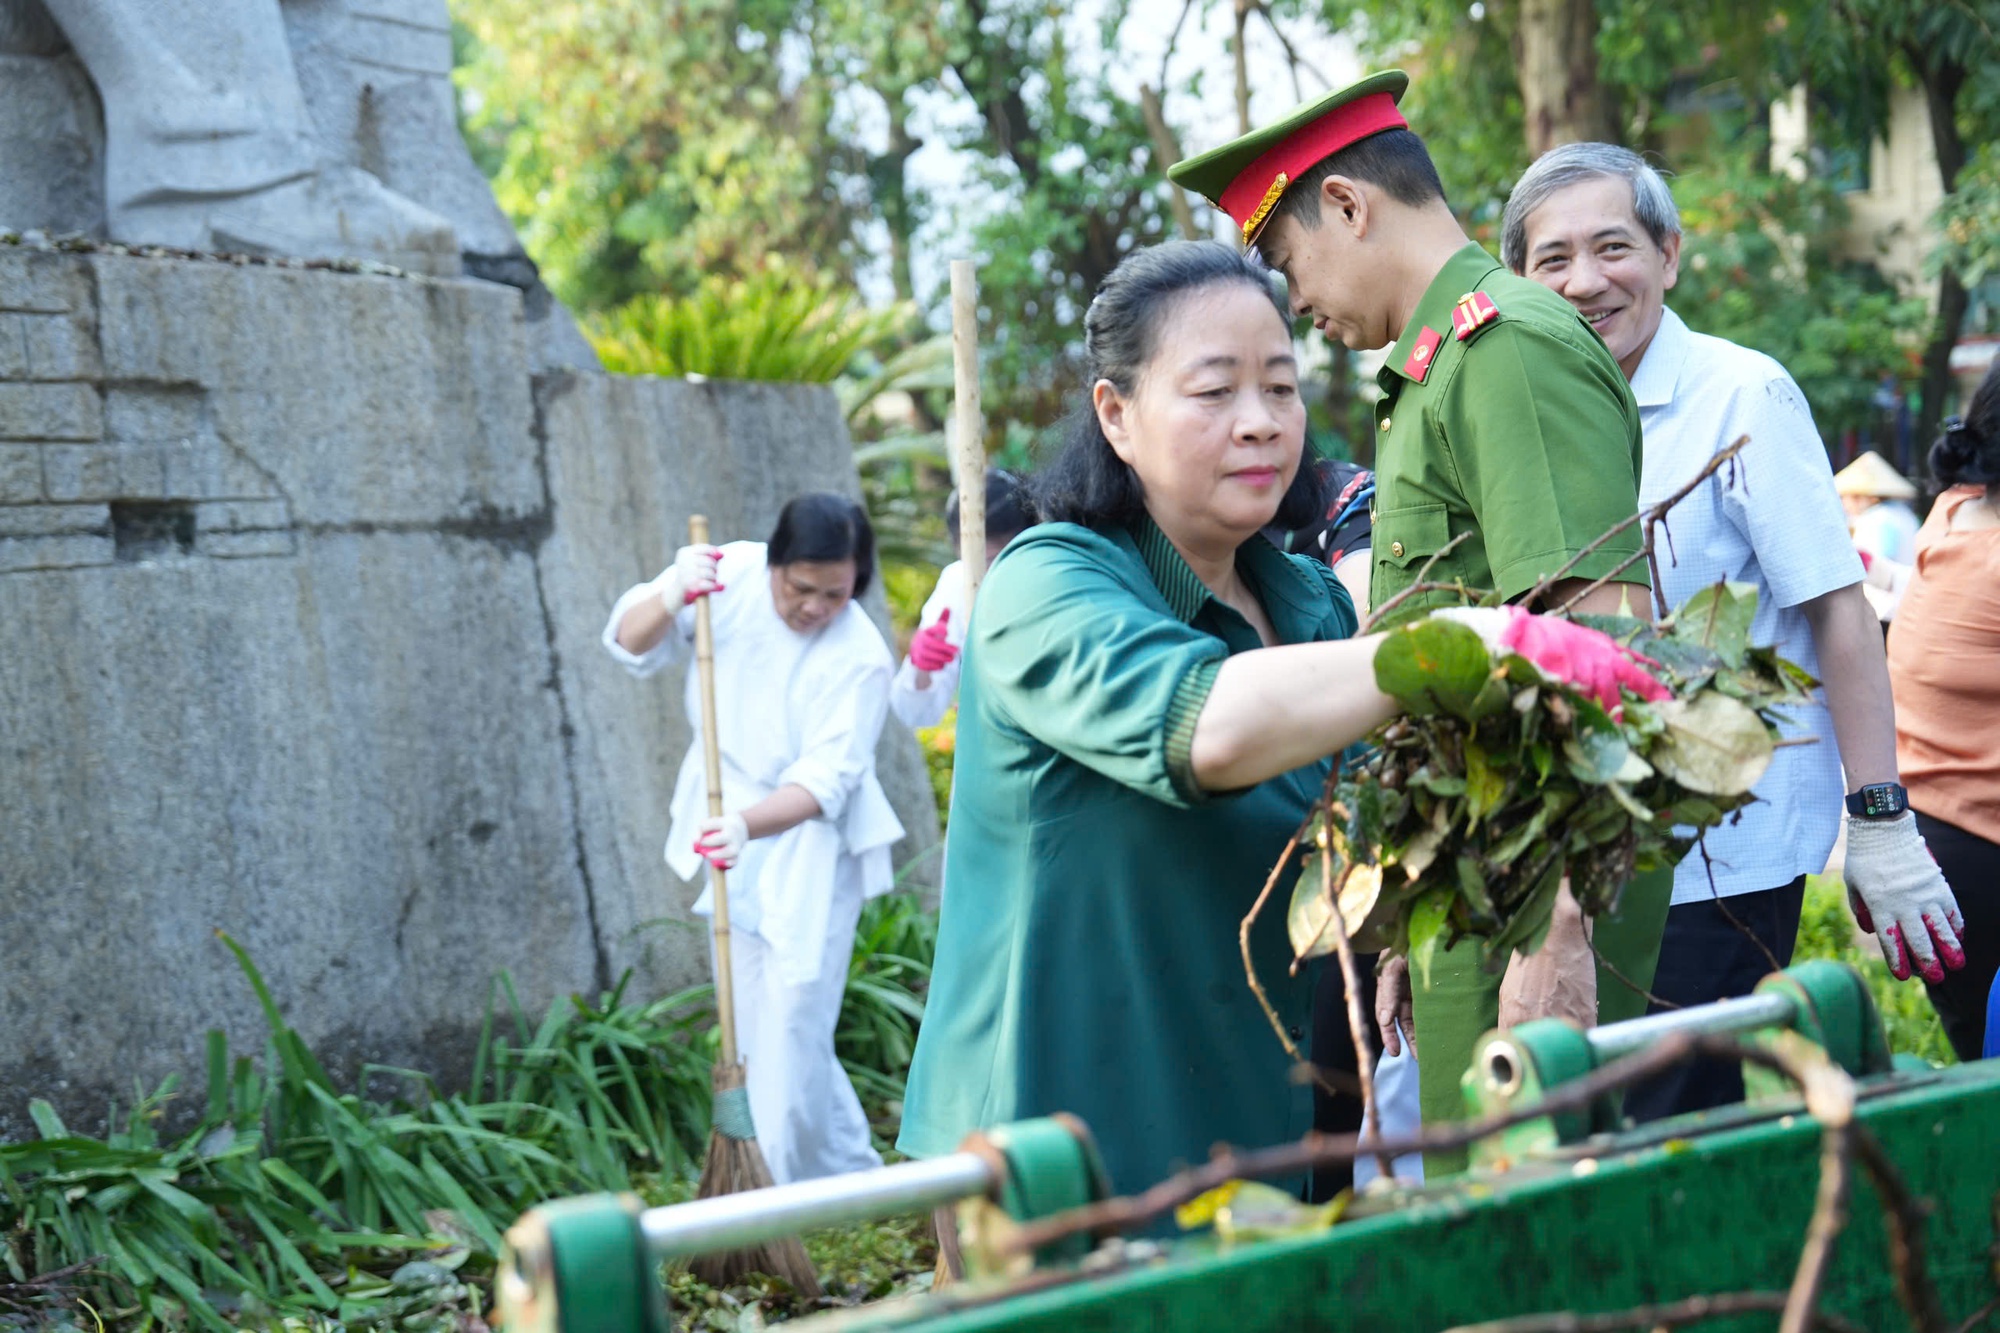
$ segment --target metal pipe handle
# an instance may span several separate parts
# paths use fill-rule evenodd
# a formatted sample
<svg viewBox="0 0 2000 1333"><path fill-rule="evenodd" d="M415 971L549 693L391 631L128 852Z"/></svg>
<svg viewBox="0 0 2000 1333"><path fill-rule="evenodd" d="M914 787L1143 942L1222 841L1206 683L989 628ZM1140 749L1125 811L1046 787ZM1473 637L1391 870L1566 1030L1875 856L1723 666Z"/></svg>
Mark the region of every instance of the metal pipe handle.
<svg viewBox="0 0 2000 1333"><path fill-rule="evenodd" d="M813 1230L929 1210L992 1190L995 1182L994 1166L976 1153L960 1152L946 1156L646 1210L640 1217L641 1228L655 1259L674 1259L736 1249Z"/></svg>
<svg viewBox="0 0 2000 1333"><path fill-rule="evenodd" d="M1601 1063L1638 1051L1672 1033L1686 1031L1712 1035L1727 1035L1769 1027L1790 1026L1797 1015L1794 1000L1779 992L1769 991L1689 1008L1663 1012L1593 1029L1586 1034L1593 1052Z"/></svg>

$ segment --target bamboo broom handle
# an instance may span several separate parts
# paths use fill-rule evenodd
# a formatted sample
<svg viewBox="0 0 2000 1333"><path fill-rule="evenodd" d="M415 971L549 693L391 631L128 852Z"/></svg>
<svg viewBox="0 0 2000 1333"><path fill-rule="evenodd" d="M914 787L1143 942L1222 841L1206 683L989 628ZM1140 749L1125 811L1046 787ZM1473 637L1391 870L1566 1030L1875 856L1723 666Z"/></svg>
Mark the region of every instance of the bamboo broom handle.
<svg viewBox="0 0 2000 1333"><path fill-rule="evenodd" d="M709 596L702 596L695 601L695 645L700 694L703 750L709 816L717 817L724 813L721 756L718 736L713 634ZM733 1005L733 974L726 873L720 867L709 867L713 889L712 930L716 963L715 988L721 1064L731 1067L739 1063ZM689 517L690 544L707 545L710 540L708 520L700 514Z"/></svg>
<svg viewBox="0 0 2000 1333"><path fill-rule="evenodd" d="M985 462L978 362L977 293L976 268L971 260L952 260L949 267L952 298L953 349L954 353L955 466L959 505L959 550L964 565L968 621L985 568L986 531L985 496Z"/></svg>

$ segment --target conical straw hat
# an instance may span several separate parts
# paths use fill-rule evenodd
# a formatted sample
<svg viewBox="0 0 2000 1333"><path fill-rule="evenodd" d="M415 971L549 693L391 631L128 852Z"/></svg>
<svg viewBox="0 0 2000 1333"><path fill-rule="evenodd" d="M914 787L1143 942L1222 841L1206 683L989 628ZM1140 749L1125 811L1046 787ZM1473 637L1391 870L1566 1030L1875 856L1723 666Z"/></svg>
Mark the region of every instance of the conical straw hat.
<svg viewBox="0 0 2000 1333"><path fill-rule="evenodd" d="M1863 453L1852 463L1834 474L1837 492L1842 495L1867 496L1885 499L1913 499L1917 493L1915 486L1901 475L1877 453L1871 450Z"/></svg>

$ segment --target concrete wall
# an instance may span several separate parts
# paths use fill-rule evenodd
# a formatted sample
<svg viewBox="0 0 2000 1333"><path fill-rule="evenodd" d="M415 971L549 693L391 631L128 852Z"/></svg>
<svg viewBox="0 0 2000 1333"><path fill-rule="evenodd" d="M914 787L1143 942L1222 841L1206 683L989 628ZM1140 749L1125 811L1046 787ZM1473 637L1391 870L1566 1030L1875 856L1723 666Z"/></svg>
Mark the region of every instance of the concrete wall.
<svg viewBox="0 0 2000 1333"><path fill-rule="evenodd" d="M636 967L647 993L699 979L706 951L684 908L694 897L661 863L667 793L686 741L677 677L635 683L596 647L597 632L616 592L661 568L696 505L725 537L764 534L784 497L812 486L857 491L848 441L830 391L798 386L697 385L568 372L532 378L518 290L476 281L402 279L180 260L0 249L0 982L0 1138L24 1133L26 1098L47 1095L80 1126L171 1072L196 1076L208 1027L253 1050L262 1030L251 994L213 931L226 929L251 951L295 1025L340 1068L365 1060L459 1072L495 973L506 970L531 1008ZM883 768L915 853L935 841L935 820L915 743L891 726Z"/></svg>

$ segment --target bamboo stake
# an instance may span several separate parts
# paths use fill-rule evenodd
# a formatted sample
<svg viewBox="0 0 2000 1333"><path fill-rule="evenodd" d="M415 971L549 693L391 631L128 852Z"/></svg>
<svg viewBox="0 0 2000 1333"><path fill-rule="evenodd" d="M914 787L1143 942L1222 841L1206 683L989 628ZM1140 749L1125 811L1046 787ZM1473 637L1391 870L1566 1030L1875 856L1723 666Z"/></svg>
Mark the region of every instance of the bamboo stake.
<svg viewBox="0 0 2000 1333"><path fill-rule="evenodd" d="M968 618L985 568L986 531L985 496L985 458L979 380L976 269L972 260L954 260L950 262L954 364L955 476L959 502L959 550L965 571Z"/></svg>
<svg viewBox="0 0 2000 1333"><path fill-rule="evenodd" d="M721 759L717 723L713 634L710 602L706 596L695 600L695 650L702 714L702 733L708 813L711 818L724 814ZM717 973L715 980L721 1063L732 1067L739 1064L733 1004L733 976L726 871L710 866L713 904L712 931ZM689 520L690 544L710 545L709 525L705 515L692 515Z"/></svg>

